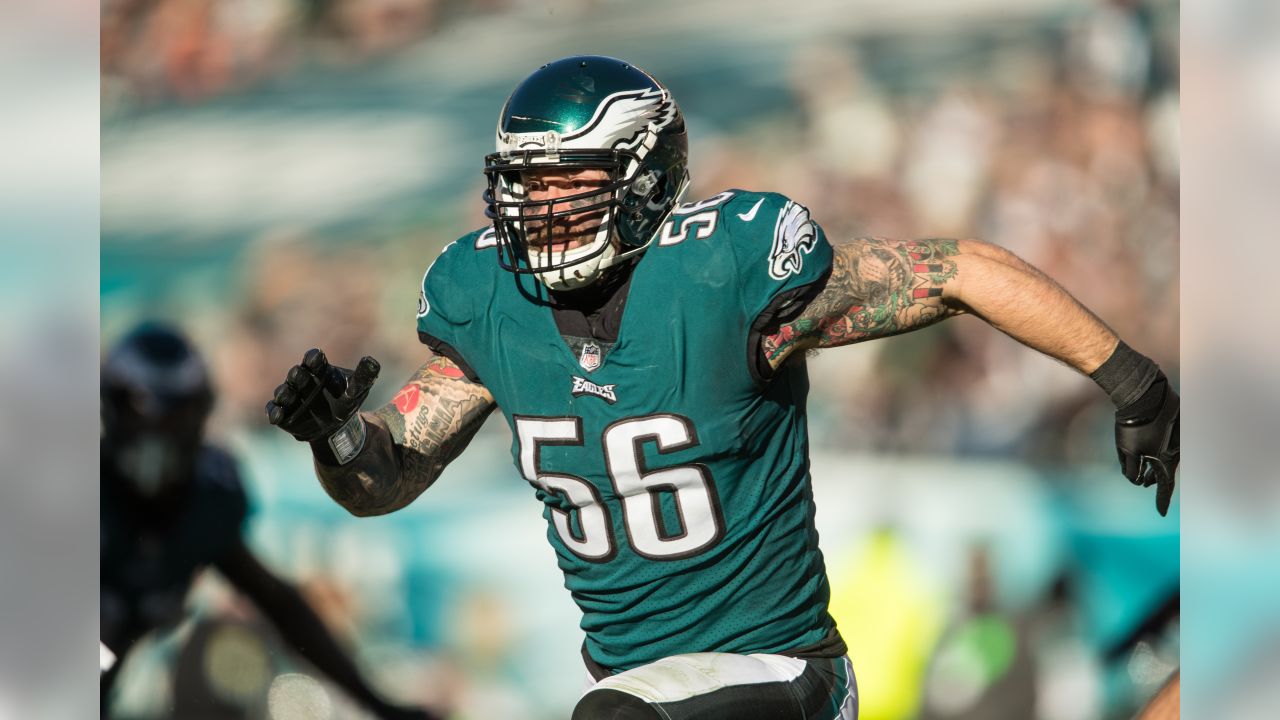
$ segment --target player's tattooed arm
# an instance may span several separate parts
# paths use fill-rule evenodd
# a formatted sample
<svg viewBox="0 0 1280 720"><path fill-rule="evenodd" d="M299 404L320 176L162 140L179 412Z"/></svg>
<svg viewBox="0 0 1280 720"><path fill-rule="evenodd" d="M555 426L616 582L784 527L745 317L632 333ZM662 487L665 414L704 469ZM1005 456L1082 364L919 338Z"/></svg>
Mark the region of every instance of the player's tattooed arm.
<svg viewBox="0 0 1280 720"><path fill-rule="evenodd" d="M1015 339L1087 373L1097 368L1116 346L1117 338L1111 330L1054 281L1007 250L976 240L933 239L900 241L882 238L862 238L834 246L832 273L823 289L799 315L765 337L763 347L770 364L776 368L794 351L840 346L915 330L959 314L975 314Z"/></svg>
<svg viewBox="0 0 1280 720"><path fill-rule="evenodd" d="M384 514L408 505L438 478L445 466L460 454L495 407L494 400L486 388L467 379L455 363L443 357L434 357L413 375L390 403L372 412L362 413L367 425L366 444L360 455L346 465L336 466L316 463L317 474L323 487L333 499L354 514L360 516Z"/></svg>
<svg viewBox="0 0 1280 720"><path fill-rule="evenodd" d="M797 317L764 338L764 352L775 369L794 351L838 346L896 334L926 326L965 310L942 303L943 287L955 280L958 270L955 256L960 253L957 240L929 240L897 241L881 238L859 238L833 247L832 271L823 289Z"/></svg>

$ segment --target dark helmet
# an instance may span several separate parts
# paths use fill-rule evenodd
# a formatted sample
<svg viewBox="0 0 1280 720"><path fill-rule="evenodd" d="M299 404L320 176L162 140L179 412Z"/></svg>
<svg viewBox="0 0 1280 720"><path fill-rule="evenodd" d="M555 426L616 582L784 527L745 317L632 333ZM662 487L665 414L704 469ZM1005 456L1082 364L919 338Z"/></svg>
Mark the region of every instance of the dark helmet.
<svg viewBox="0 0 1280 720"><path fill-rule="evenodd" d="M684 118L667 88L646 72L621 60L600 56L573 56L544 65L518 85L504 106L497 125L496 152L485 157L487 215L494 221L501 266L516 273L534 273L551 289L567 289L592 283L604 270L624 258L642 251L651 243L688 186L687 141ZM579 201L577 207L552 212L551 202L530 202L519 172L534 169L602 169L609 173L608 185L557 199L556 204ZM550 234L553 218L564 218L586 211L605 211L605 218L592 243L557 254L531 249L525 238L525 225L533 219Z"/></svg>
<svg viewBox="0 0 1280 720"><path fill-rule="evenodd" d="M194 469L206 420L213 405L213 392L206 365L191 343L177 330L164 324L147 322L131 331L108 352L101 369L101 409L104 457L138 492L152 496L183 482Z"/></svg>

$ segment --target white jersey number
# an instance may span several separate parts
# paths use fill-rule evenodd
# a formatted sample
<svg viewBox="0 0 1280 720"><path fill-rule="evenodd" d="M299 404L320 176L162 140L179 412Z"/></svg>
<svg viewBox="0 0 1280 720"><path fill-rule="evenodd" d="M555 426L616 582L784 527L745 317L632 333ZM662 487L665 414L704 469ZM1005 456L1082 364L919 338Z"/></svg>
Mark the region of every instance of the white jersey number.
<svg viewBox="0 0 1280 720"><path fill-rule="evenodd" d="M717 195L700 202L677 206L672 212L672 217L662 226L658 242L658 246L669 246L678 244L684 241L692 230L696 239L706 239L715 232L719 217L720 205L733 197L733 191L725 191Z"/></svg>
<svg viewBox="0 0 1280 720"><path fill-rule="evenodd" d="M578 513L580 534L575 534L571 525L569 512L552 507L552 521L561 539L574 554L588 561L601 562L611 559L615 552L608 513L595 487L580 477L558 473L544 473L539 470L541 446L546 445L582 445L581 419L577 418L533 418L516 416L515 420L519 440L521 472L527 481L545 491L562 493Z"/></svg>
<svg viewBox="0 0 1280 720"><path fill-rule="evenodd" d="M651 470L644 467L643 444L654 441L659 455L674 452L698 445L697 434L690 420L670 413L623 420L608 426L603 435L606 468L613 488L622 503L624 528L633 551L650 559L667 560L693 556L715 544L723 536L724 520L710 472L698 463ZM526 480L545 491L562 493L579 514L579 532L575 533L567 512L552 508L552 520L558 535L570 551L586 561L601 562L611 559L616 552L608 510L595 487L579 476L540 471L540 447L546 445L582 445L581 419L575 418L543 418L515 416L521 470ZM660 514L660 495L663 491L673 493L679 520L678 532L666 532Z"/></svg>

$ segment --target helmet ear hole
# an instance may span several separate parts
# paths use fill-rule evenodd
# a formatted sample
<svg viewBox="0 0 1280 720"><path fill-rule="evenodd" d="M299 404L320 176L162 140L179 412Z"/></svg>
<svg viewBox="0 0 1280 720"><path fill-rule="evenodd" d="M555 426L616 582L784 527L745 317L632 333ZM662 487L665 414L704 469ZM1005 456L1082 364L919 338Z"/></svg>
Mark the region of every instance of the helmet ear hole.
<svg viewBox="0 0 1280 720"><path fill-rule="evenodd" d="M651 202L656 199L665 198L668 192L669 178L666 174L662 174L657 180L651 192L648 194L647 201Z"/></svg>
<svg viewBox="0 0 1280 720"><path fill-rule="evenodd" d="M640 196L643 200L647 200L650 192L662 182L653 170L648 170L638 176L629 189L629 194Z"/></svg>
<svg viewBox="0 0 1280 720"><path fill-rule="evenodd" d="M675 192L672 188L671 179L669 174L663 174L653 190L646 199L646 208L653 210L661 210L673 206L676 198L671 197Z"/></svg>

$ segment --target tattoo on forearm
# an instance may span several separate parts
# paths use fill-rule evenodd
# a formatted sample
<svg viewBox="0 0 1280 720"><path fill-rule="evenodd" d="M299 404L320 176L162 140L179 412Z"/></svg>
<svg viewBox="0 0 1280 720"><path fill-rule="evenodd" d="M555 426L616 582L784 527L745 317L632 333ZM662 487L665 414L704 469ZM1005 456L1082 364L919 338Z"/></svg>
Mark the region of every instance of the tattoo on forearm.
<svg viewBox="0 0 1280 720"><path fill-rule="evenodd" d="M774 366L798 347L820 348L837 346L899 333L928 325L963 311L943 302L943 287L956 277L957 266L953 257L960 252L957 241L948 239L897 241L881 238L864 238L834 247L832 273L824 288L797 318L780 326L764 338L764 352Z"/></svg>
<svg viewBox="0 0 1280 720"><path fill-rule="evenodd" d="M371 426L381 426L382 432L371 427L365 450L352 463L341 467L317 466L321 484L334 499L356 515L371 515L385 513L405 506L436 480L446 465L460 454L494 408L493 398L483 386L467 380L455 364L443 357L436 357L416 372L390 403L365 416Z"/></svg>

